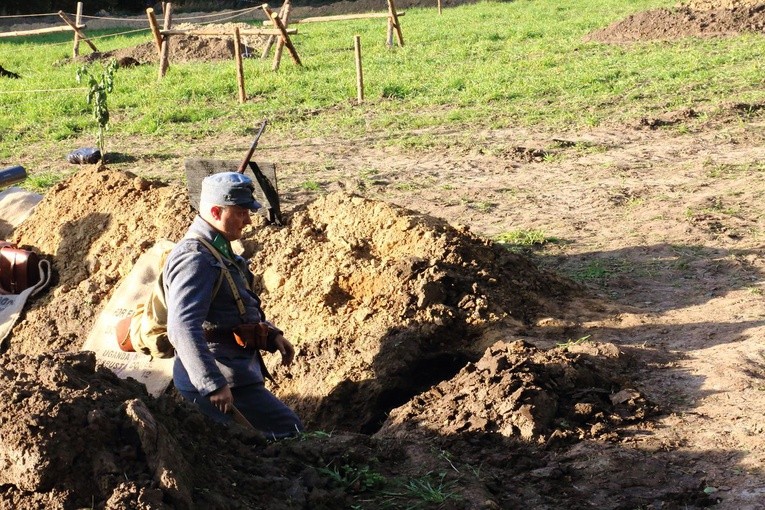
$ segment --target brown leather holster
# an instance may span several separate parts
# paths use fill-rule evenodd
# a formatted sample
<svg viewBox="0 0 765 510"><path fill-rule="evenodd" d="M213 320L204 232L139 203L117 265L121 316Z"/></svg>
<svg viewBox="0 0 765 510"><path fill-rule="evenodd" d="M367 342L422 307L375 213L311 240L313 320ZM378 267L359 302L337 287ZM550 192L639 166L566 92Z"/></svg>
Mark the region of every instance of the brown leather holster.
<svg viewBox="0 0 765 510"><path fill-rule="evenodd" d="M233 329L233 335L236 342L239 346L244 347L254 348L258 350L267 350L273 353L276 349L272 342L269 346L269 328L268 324L261 322L262 323L244 324L238 326Z"/></svg>

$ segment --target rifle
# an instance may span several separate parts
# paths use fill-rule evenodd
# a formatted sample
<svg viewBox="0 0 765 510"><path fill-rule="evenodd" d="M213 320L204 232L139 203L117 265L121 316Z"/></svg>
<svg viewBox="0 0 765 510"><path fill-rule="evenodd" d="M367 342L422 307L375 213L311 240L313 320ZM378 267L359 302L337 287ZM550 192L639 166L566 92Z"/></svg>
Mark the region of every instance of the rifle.
<svg viewBox="0 0 765 510"><path fill-rule="evenodd" d="M257 146L259 139L264 131L268 121L264 119L257 135L246 155L238 170L239 173L244 173L248 167L250 167L268 203L266 210L266 219L271 223L281 226L282 224L278 193L274 185L263 173L255 161L251 161L254 152Z"/></svg>
<svg viewBox="0 0 765 510"><path fill-rule="evenodd" d="M249 164L253 154L256 148L260 138L264 131L267 124L267 119L264 119L255 139L252 144L245 157L243 161L240 165L237 172L243 174L246 170Z"/></svg>

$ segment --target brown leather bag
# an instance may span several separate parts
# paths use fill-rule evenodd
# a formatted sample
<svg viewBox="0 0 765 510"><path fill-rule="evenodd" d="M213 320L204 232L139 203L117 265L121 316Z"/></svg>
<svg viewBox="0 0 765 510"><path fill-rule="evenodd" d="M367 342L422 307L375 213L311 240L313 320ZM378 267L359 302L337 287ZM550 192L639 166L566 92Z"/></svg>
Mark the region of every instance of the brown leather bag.
<svg viewBox="0 0 765 510"><path fill-rule="evenodd" d="M115 326L115 330L117 342L121 350L125 352L136 352L132 344L130 336L130 332L132 316L128 316L118 321Z"/></svg>
<svg viewBox="0 0 765 510"><path fill-rule="evenodd" d="M31 251L18 248L12 243L2 241L0 244L0 287L9 294L19 294L24 290L35 285L40 281L39 266L39 259L38 255Z"/></svg>

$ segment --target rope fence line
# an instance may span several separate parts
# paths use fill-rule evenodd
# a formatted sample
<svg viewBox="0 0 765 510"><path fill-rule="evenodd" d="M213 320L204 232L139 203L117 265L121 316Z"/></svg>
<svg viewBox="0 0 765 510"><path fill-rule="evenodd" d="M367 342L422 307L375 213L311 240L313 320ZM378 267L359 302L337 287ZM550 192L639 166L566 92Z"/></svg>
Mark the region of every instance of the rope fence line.
<svg viewBox="0 0 765 510"><path fill-rule="evenodd" d="M134 33L150 31L150 28L142 28L111 34L106 34L98 36L88 37L89 40L103 39ZM35 46L40 47L51 47L67 45L72 45L71 41L65 41L50 43L34 43Z"/></svg>
<svg viewBox="0 0 765 510"><path fill-rule="evenodd" d="M234 19L235 19L247 13L241 13L222 18L208 21L200 24L213 24ZM200 19L204 18L200 16L195 18L176 18L177 21L187 21L193 19ZM250 9L250 11L255 11L260 9L256 8L254 9Z"/></svg>
<svg viewBox="0 0 765 510"><path fill-rule="evenodd" d="M12 91L6 90L0 90L0 94L39 93L58 92L71 91L90 90L86 87L80 87L76 88L71 88L49 89L43 89L21 90Z"/></svg>
<svg viewBox="0 0 765 510"><path fill-rule="evenodd" d="M141 32L150 31L150 28L143 28L139 29L135 29L116 33L112 34L106 34L98 36L89 37L87 38L93 40L97 39L101 39L123 35L128 34Z"/></svg>
<svg viewBox="0 0 765 510"><path fill-rule="evenodd" d="M260 10L260 7L250 7L242 9L228 12L211 14L196 16L179 17L175 20L183 21L222 17L223 20L228 19L232 19L248 12ZM82 15L80 17L90 19L115 21L130 22L146 22L142 19L135 19L124 17L116 17L89 15ZM0 19L9 19L14 18L58 16L58 13L44 13L40 14L8 15L0 16ZM75 16L75 13L67 13L68 15Z"/></svg>
<svg viewBox="0 0 765 510"><path fill-rule="evenodd" d="M230 12L210 14L197 16L177 17L176 20L180 21L184 21L200 19L212 18L218 16L224 16L237 17L247 12L256 11L260 9L259 5L258 7L251 7Z"/></svg>
<svg viewBox="0 0 765 510"><path fill-rule="evenodd" d="M42 14L35 14L13 15L6 15L0 16L0 19L23 18L24 17L37 17L52 16L56 16L59 14L55 13L44 13Z"/></svg>

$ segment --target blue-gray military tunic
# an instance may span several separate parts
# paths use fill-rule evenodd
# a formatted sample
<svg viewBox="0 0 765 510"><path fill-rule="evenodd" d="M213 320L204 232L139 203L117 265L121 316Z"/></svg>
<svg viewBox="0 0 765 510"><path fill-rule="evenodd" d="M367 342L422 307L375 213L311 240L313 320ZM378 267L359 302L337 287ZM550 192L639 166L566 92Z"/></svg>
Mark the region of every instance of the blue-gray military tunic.
<svg viewBox="0 0 765 510"><path fill-rule="evenodd" d="M229 242L201 217L197 216L190 227L185 238L179 242L169 255L164 268L163 279L168 311L168 336L176 352L173 371L174 384L183 396L199 405L203 412L220 421L229 421L230 417L223 414L210 404L206 396L228 383L234 396L234 405L258 428L279 438L303 430L299 419L290 409L264 388L260 354L256 349L244 349L233 342L209 343L205 330L229 331L239 324L265 321L259 298L249 287L252 276L245 259L232 253ZM221 264L209 250L194 237L201 237L219 250L245 304L245 317L241 316L227 278L223 278L214 296L214 291L222 272Z"/></svg>

